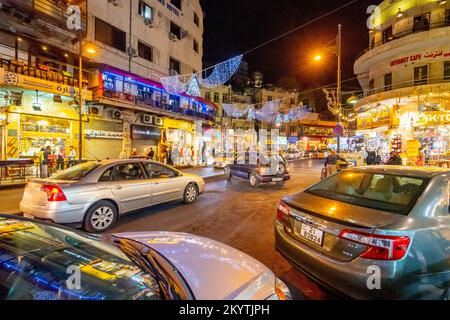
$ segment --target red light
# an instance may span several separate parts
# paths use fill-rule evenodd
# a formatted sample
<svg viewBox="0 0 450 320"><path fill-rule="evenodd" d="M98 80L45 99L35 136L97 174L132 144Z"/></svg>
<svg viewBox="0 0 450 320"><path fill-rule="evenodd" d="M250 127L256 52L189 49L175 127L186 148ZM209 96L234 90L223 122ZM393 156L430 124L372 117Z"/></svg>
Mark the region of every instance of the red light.
<svg viewBox="0 0 450 320"><path fill-rule="evenodd" d="M285 216L289 216L289 208L284 204L280 202L278 205L277 210L277 220L281 222L283 222L284 215Z"/></svg>
<svg viewBox="0 0 450 320"><path fill-rule="evenodd" d="M47 200L50 202L57 202L66 201L67 199L64 193L60 187L56 185L41 185L41 190L45 192L47 195Z"/></svg>
<svg viewBox="0 0 450 320"><path fill-rule="evenodd" d="M387 260L392 261L402 259L406 253L410 243L410 238L406 236L391 236L377 235L351 230L343 230L339 236L340 238L363 244L368 246L367 250L362 253L360 257L362 258L374 260Z"/></svg>

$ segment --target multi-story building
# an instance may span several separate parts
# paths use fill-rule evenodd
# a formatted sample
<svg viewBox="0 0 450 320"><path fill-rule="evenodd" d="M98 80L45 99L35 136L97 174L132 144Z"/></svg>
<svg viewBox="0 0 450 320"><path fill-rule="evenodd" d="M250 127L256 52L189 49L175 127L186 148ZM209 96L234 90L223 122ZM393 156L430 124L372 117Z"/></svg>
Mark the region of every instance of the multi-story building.
<svg viewBox="0 0 450 320"><path fill-rule="evenodd" d="M83 139L82 156L87 159L115 158L133 153L144 155L152 146L161 161L166 154L165 149L173 146L178 150L186 150L192 146L200 151L202 146L201 130L215 121L217 107L211 102L184 94L176 95L168 93L161 84L160 80L163 76L194 73L202 70L203 39L203 12L198 0L90 0L68 1L28 0L0 0L1 31L0 36L0 94L3 98L1 104L2 158L33 157L40 148L49 145L57 152L64 152L70 146L78 147L79 138ZM82 39L83 69L83 95L86 105L82 110L82 133L78 129L78 58L80 37ZM67 9L72 5L79 6L81 31L69 28L67 20L74 16L74 12ZM181 153L180 162L189 162Z"/></svg>
<svg viewBox="0 0 450 320"><path fill-rule="evenodd" d="M438 154L445 153L449 147L449 132L450 117L448 117L450 92L450 2L433 0L387 0L382 2L372 16L372 28L369 32L369 48L355 60L354 70L363 89L364 93L356 107L358 133L365 137L367 145L371 148L378 149L385 154L392 150L400 153L405 151L409 157L417 156L420 148Z"/></svg>

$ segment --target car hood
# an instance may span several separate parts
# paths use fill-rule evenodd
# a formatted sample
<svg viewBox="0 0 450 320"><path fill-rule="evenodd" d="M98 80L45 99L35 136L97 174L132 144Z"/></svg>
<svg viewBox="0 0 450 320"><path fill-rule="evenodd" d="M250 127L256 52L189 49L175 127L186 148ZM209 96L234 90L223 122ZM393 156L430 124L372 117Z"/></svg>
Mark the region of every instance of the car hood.
<svg viewBox="0 0 450 320"><path fill-rule="evenodd" d="M275 274L261 263L248 255L222 243L213 240L190 234L166 232L139 232L137 233L127 233L115 234L115 236L135 240L152 248L169 260L180 272L190 287L196 299L203 300L231 300L235 299L246 300L254 299L259 300L267 299L275 293Z"/></svg>

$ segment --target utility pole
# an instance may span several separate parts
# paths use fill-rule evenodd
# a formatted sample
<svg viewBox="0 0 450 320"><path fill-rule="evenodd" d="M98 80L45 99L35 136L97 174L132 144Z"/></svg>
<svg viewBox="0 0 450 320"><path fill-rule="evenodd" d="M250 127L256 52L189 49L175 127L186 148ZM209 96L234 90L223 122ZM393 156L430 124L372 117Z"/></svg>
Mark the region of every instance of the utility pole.
<svg viewBox="0 0 450 320"><path fill-rule="evenodd" d="M82 159L82 155L83 141L82 143L83 135L83 123L82 125L83 117L82 119L83 111L82 113L83 105L83 86L82 82L83 78L82 74L83 70L83 59L82 55L83 51L82 52L83 43L82 45L83 39L83 32L82 28L80 28L79 33L79 78L78 82L79 100L79 111L78 109L79 117L79 143L78 148L79 162L81 163Z"/></svg>
<svg viewBox="0 0 450 320"><path fill-rule="evenodd" d="M340 125L341 119L341 53L342 55L341 48L341 41L342 37L341 34L342 28L341 24L338 25L337 52L338 61L337 74L337 85L336 100L338 115L338 125ZM337 140L337 151L339 154L340 150L340 136L338 133Z"/></svg>

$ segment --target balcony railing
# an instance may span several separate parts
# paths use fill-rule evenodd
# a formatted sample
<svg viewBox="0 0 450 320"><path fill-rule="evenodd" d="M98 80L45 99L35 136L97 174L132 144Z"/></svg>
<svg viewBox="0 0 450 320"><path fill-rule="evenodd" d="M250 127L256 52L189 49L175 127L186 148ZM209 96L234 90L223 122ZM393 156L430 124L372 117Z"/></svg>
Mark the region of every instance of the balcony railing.
<svg viewBox="0 0 450 320"><path fill-rule="evenodd" d="M20 59L16 59L0 53L0 67L7 71L44 80L71 86L77 87L79 82L78 77L78 68L55 60L43 57L36 57L36 61L40 62L28 64L28 61ZM89 71L83 71L83 83L87 85L89 78Z"/></svg>
<svg viewBox="0 0 450 320"><path fill-rule="evenodd" d="M404 37L409 35L427 31L434 29L446 27L450 26L450 17L448 17L444 20L440 21L429 24L415 25L410 29L397 33L393 34L392 36L387 39L383 39L379 41L372 43L369 48L367 48L358 54L355 59L357 59L369 51L379 46L384 44Z"/></svg>

